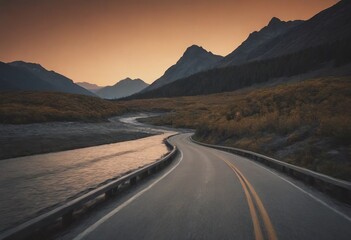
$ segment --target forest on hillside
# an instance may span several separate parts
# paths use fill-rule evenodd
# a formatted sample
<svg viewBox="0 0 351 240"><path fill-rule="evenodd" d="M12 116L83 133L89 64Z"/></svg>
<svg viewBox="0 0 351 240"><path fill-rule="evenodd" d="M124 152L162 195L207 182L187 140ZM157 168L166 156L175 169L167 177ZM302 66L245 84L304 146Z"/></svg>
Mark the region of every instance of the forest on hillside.
<svg viewBox="0 0 351 240"><path fill-rule="evenodd" d="M215 93L232 91L255 84L263 83L275 78L288 77L324 68L329 65L336 67L344 65L351 62L351 39L345 39L330 43L305 49L298 52L266 60L252 62L242 65L214 69L195 74L189 77L179 80L154 90L137 94L126 99L130 99L155 98L200 95Z"/></svg>

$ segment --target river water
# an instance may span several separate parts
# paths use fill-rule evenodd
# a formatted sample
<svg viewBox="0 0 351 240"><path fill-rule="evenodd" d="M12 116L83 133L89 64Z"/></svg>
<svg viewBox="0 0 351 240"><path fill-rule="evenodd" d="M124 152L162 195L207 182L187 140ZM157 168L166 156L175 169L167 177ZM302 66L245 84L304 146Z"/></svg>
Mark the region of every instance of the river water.
<svg viewBox="0 0 351 240"><path fill-rule="evenodd" d="M109 179L122 175L131 170L139 168L155 161L167 153L167 148L162 142L167 137L173 133L164 133L162 134L131 141L103 145L59 152L8 159L0 161L0 231L4 230L28 219L49 208L81 193L95 187Z"/></svg>

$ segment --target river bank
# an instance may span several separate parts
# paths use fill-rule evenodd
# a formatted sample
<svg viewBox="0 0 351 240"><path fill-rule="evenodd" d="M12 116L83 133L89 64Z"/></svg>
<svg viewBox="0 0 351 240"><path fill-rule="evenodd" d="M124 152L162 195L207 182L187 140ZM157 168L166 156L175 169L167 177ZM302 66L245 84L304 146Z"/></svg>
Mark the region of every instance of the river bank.
<svg viewBox="0 0 351 240"><path fill-rule="evenodd" d="M9 124L0 124L0 159L5 159L38 154L62 151L113 143L133 140L150 136L161 133L150 128L141 127L129 123L129 118L134 119L140 117L146 117L150 115L146 114L131 115L111 118L106 122L93 123L75 122L60 122L40 123L15 125Z"/></svg>
<svg viewBox="0 0 351 240"><path fill-rule="evenodd" d="M62 204L69 199L75 198L105 183L111 179L117 178L129 172L154 162L158 160L168 152L167 146L163 143L164 139L173 134L172 132L165 133L134 140L64 151L0 160L0 190L1 194L0 201L0 232L38 215Z"/></svg>

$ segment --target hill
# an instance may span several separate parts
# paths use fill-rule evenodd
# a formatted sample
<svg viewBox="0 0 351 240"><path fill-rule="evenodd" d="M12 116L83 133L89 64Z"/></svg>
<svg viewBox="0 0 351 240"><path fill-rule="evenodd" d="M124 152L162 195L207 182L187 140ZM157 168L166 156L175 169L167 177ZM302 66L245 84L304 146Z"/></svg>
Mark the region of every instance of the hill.
<svg viewBox="0 0 351 240"><path fill-rule="evenodd" d="M0 62L0 81L1 91L51 91L68 93L88 95L91 96L95 96L94 94L87 90L77 85L70 79L64 76L53 71L49 71L42 67L41 65L33 63L29 63L21 61L15 61L17 62L5 63Z"/></svg>
<svg viewBox="0 0 351 240"><path fill-rule="evenodd" d="M351 38L351 1L347 0L341 0L333 6L317 14L310 19L299 24L295 27L291 28L283 34L281 34L261 45L252 51L251 51L247 61L262 60L293 53L304 49Z"/></svg>
<svg viewBox="0 0 351 240"><path fill-rule="evenodd" d="M54 86L46 81L27 71L7 64L0 61L0 91L13 91L24 90L51 91L55 90Z"/></svg>
<svg viewBox="0 0 351 240"><path fill-rule="evenodd" d="M95 84L93 84L86 82L76 82L76 84L94 93L104 87L100 86L99 86Z"/></svg>
<svg viewBox="0 0 351 240"><path fill-rule="evenodd" d="M127 78L117 82L115 85L111 86L104 87L100 89L95 92L99 97L107 99L117 99L132 95L133 94L137 93L144 89L149 85L142 80L140 79L133 79Z"/></svg>
<svg viewBox="0 0 351 240"><path fill-rule="evenodd" d="M331 77L329 78L315 79L273 86L250 89L244 89L231 92L200 96L194 96L171 98L147 99L118 102L132 111L164 111L168 114L143 120L151 124L190 128L196 129L196 138L201 141L246 149L261 153L287 162L340 178L351 180L351 163L350 158L351 130L350 126L351 114L347 110L351 103L351 77L339 78Z"/></svg>
<svg viewBox="0 0 351 240"><path fill-rule="evenodd" d="M163 76L156 80L147 88L143 92L149 91L160 87L175 81L182 78L187 77L195 73L207 70L213 67L222 57L207 51L201 47L196 45L191 45L193 46L188 47L181 58L174 65L167 69Z"/></svg>
<svg viewBox="0 0 351 240"><path fill-rule="evenodd" d="M331 7L317 14L307 21L290 21L286 22L282 21L277 18L272 18L269 24L258 32L254 32L236 49L231 53L223 58L219 63L217 67L223 67L233 65L237 65L253 61L268 59L296 52L308 48L344 39L351 38L351 1L343 0Z"/></svg>
<svg viewBox="0 0 351 240"><path fill-rule="evenodd" d="M303 21L298 20L294 21L290 21L286 22L274 17L271 20L267 26L258 31L251 33L247 39L237 48L233 52L229 54L219 61L216 67L224 67L232 65L237 65L245 63L252 60L252 55L257 52L264 51L260 48L264 48L264 45L279 36L287 32L291 29L301 24Z"/></svg>
<svg viewBox="0 0 351 240"><path fill-rule="evenodd" d="M126 112L126 108L119 103L115 103L95 97L74 94L70 94L51 92L25 92L18 91L14 92L2 92L0 95L0 123L19 124L41 122L64 121L85 121L89 122L96 121L104 121L107 117L118 115Z"/></svg>
<svg viewBox="0 0 351 240"><path fill-rule="evenodd" d="M223 92L228 92L254 85L265 83L274 79L295 76L326 68L335 68L346 65L351 62L351 38L335 42L305 49L295 53L266 60L256 61L237 66L231 66L223 68L218 68L195 74L189 77L182 79L148 92L142 92L131 97L135 99L140 98L149 98L172 97L183 96L202 95ZM328 74L333 74L332 71L325 71L321 76L331 76Z"/></svg>
<svg viewBox="0 0 351 240"><path fill-rule="evenodd" d="M299 21L283 22L276 18L272 19L269 24L258 32L251 34L247 40L232 53L218 61L216 67L212 66L208 69L177 80L154 89L150 88L129 98L151 98L185 96L208 94L236 90L245 87L264 83L274 79L296 76L316 71L322 72L318 76L331 76L333 71L328 70L348 64L351 60L351 20L351 1L344 0L323 11L306 21Z"/></svg>

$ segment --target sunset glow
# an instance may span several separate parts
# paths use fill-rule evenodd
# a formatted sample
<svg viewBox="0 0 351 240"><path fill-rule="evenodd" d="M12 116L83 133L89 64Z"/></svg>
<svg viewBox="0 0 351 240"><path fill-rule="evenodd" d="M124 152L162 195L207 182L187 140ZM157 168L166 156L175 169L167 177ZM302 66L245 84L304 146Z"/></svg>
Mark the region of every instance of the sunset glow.
<svg viewBox="0 0 351 240"><path fill-rule="evenodd" d="M254 0L180 0L176 1L166 0L131 0L127 1L119 0L52 0L48 1L44 0L27 1L21 0L0 0L0 61L6 62L20 60L39 63L45 67L65 75L77 82L85 81L102 85L110 85L125 77L140 78L150 83L162 75L165 70L177 61L187 47L193 44L197 44L216 54L226 55L235 49L243 41L247 38L248 34L265 26L273 16L277 17L283 20L308 19L318 12L336 3L336 0L296 0L292 1L272 0L268 1Z"/></svg>

